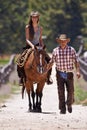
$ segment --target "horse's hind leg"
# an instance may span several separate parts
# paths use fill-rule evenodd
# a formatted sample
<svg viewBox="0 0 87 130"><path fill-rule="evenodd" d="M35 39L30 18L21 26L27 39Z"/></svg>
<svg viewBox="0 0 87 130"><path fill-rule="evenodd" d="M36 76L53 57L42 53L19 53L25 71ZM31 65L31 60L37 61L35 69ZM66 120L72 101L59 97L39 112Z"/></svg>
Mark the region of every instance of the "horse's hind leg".
<svg viewBox="0 0 87 130"><path fill-rule="evenodd" d="M28 94L29 106L29 111L33 110L32 109L32 105L31 100L30 91Z"/></svg>
<svg viewBox="0 0 87 130"><path fill-rule="evenodd" d="M25 87L23 83L22 90L22 100L24 97L24 93Z"/></svg>
<svg viewBox="0 0 87 130"><path fill-rule="evenodd" d="M31 88L32 84L27 80L26 79L25 85L28 96L29 106L29 111L31 112L32 111L32 107L31 96Z"/></svg>

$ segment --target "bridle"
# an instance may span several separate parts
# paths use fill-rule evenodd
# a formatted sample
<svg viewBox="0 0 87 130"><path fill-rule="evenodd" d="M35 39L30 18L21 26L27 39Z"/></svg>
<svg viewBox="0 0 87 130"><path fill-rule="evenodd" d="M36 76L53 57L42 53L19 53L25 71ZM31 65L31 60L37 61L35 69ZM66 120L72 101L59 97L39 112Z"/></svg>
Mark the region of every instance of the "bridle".
<svg viewBox="0 0 87 130"><path fill-rule="evenodd" d="M35 69L35 66L38 73L43 74L45 72L45 67L47 63L46 63L46 61L45 61L45 52L43 48L39 46L34 49L34 59L33 60L32 66ZM44 60L44 65L43 65L43 60ZM39 59L38 58L39 58ZM38 59L38 60L37 59ZM39 62L38 62L39 61ZM35 64L34 63L35 63Z"/></svg>

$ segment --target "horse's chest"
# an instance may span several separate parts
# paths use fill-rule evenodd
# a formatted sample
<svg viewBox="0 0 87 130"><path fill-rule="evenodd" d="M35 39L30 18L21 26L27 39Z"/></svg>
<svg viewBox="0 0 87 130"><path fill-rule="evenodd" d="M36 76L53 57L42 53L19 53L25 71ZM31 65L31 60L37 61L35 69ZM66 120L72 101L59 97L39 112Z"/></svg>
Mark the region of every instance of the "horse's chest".
<svg viewBox="0 0 87 130"><path fill-rule="evenodd" d="M32 72L29 72L27 76L29 80L31 80L35 82L38 82L44 80L42 79L46 79L47 75L46 74L44 75L39 73L35 73L35 71L30 71Z"/></svg>

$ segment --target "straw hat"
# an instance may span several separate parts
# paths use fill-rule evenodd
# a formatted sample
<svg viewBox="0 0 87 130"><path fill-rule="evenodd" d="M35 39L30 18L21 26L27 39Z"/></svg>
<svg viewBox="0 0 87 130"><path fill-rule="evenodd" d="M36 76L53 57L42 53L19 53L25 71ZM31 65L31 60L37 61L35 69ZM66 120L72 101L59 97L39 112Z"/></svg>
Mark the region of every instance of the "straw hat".
<svg viewBox="0 0 87 130"><path fill-rule="evenodd" d="M40 15L38 11L32 11L30 14L30 16L36 17L37 15L39 18Z"/></svg>
<svg viewBox="0 0 87 130"><path fill-rule="evenodd" d="M57 43L58 42L65 41L70 42L70 38L68 38L66 34L61 34L60 36L56 38Z"/></svg>

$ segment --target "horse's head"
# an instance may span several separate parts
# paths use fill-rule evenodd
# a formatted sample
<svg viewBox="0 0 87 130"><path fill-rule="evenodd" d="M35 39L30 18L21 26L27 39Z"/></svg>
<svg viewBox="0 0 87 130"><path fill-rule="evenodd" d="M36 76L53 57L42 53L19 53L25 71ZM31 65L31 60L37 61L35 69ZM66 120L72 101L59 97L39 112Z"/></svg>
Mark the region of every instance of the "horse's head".
<svg viewBox="0 0 87 130"><path fill-rule="evenodd" d="M45 47L39 46L35 46L34 53L34 60L35 66L38 72L42 74L43 73L45 72L47 64L46 59L45 60L46 56Z"/></svg>

